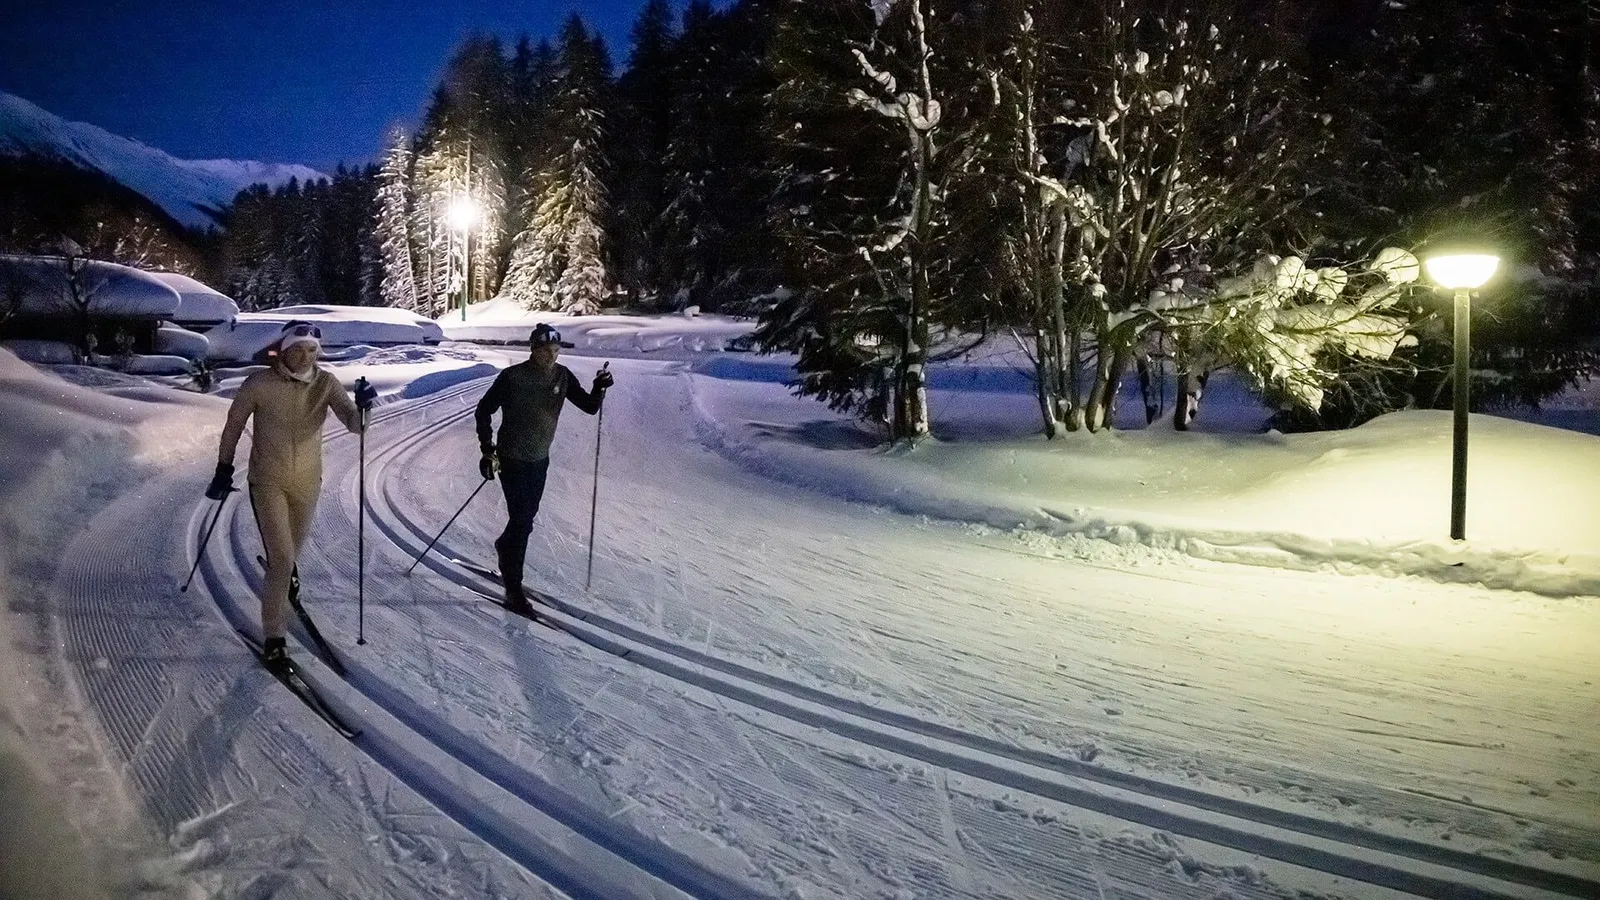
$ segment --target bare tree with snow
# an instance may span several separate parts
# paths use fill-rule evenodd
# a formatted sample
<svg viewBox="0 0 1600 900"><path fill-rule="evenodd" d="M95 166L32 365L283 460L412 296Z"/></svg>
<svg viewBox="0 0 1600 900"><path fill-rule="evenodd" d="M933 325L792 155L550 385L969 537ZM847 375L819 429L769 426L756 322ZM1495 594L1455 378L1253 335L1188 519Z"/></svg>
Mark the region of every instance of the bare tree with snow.
<svg viewBox="0 0 1600 900"><path fill-rule="evenodd" d="M1282 63L1252 53L1250 38L1225 19L1143 18L1123 0L1114 0L1089 18L1093 30L1070 64L1086 78L1058 107L1077 135L1056 176L1031 175L1062 221L1063 321L1081 323L1092 346L1093 373L1086 392L1068 377L1069 396L1056 400L1058 408L1082 409L1082 423L1092 431L1109 427L1119 386L1148 333L1167 324L1146 301L1160 285L1234 267L1254 249L1282 239L1279 221L1308 190L1299 178L1319 149L1317 115L1297 105L1296 79ZM1072 374L1080 364L1070 340L1054 339L1044 349L1067 353L1054 370Z"/></svg>

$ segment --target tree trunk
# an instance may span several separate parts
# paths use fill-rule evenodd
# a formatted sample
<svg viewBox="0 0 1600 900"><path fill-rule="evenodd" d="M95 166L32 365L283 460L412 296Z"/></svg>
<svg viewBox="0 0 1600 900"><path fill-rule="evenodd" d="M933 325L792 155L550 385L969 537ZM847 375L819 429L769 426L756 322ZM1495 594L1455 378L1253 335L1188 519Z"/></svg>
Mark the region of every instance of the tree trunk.
<svg viewBox="0 0 1600 900"><path fill-rule="evenodd" d="M1146 426L1152 424L1162 411L1162 404L1157 397L1159 373L1153 371L1150 356L1147 351L1142 350L1135 355L1135 360L1146 417Z"/></svg>
<svg viewBox="0 0 1600 900"><path fill-rule="evenodd" d="M1116 398L1121 379L1127 368L1130 352L1123 342L1108 335L1101 339L1097 367L1096 380L1090 396L1087 414L1089 431L1094 432L1113 427Z"/></svg>
<svg viewBox="0 0 1600 900"><path fill-rule="evenodd" d="M1053 439L1061 432L1061 423L1055 413L1059 400L1054 388L1056 382L1052 370L1052 359L1056 357L1058 350L1051 346L1049 334L1045 329L1035 329L1035 360L1036 394L1042 418L1045 436L1049 439Z"/></svg>
<svg viewBox="0 0 1600 900"><path fill-rule="evenodd" d="M1067 430L1076 431L1082 427L1079 335L1074 328L1069 340L1066 310L1066 299L1063 272L1067 225L1065 209L1061 202L1050 206L1050 246L1046 255L1048 303L1051 311L1053 328L1052 345L1055 350L1055 368L1056 382L1054 390L1057 400L1054 418L1065 423Z"/></svg>
<svg viewBox="0 0 1600 900"><path fill-rule="evenodd" d="M1069 351L1067 357L1070 405L1066 419L1068 429L1075 432L1086 429L1085 405L1083 400L1082 383L1082 334L1080 329L1074 328L1069 337Z"/></svg>
<svg viewBox="0 0 1600 900"><path fill-rule="evenodd" d="M1197 414L1204 389L1209 377L1209 371L1203 370L1196 373L1187 368L1178 374L1179 390L1174 412L1173 423L1175 430L1186 431Z"/></svg>

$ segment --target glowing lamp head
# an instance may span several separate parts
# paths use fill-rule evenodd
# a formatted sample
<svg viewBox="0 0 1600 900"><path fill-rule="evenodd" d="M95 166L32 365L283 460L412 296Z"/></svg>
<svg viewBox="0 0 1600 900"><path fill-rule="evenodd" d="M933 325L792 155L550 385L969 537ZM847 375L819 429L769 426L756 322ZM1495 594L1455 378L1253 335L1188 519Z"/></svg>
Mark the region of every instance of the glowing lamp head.
<svg viewBox="0 0 1600 900"><path fill-rule="evenodd" d="M1427 256L1425 266L1430 279L1443 288L1457 290L1472 290L1480 287L1490 279L1498 268L1499 258L1491 254L1467 251L1444 251Z"/></svg>
<svg viewBox="0 0 1600 900"><path fill-rule="evenodd" d="M452 200L447 211L447 222L453 230L463 232L469 230L476 224L478 216L477 204L469 197L461 196Z"/></svg>

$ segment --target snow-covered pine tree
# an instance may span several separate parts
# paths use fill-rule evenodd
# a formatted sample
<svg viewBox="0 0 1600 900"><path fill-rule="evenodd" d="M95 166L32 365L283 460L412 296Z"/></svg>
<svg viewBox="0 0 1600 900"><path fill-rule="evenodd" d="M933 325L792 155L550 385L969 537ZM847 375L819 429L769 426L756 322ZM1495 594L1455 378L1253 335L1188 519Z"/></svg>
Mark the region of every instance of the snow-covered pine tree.
<svg viewBox="0 0 1600 900"><path fill-rule="evenodd" d="M307 180L299 192L286 197L280 234L286 237L287 254L284 258L284 266L291 274L296 303L324 304L331 302L325 285L319 276L327 267L328 247L323 228L325 222L322 211L328 203L329 185L325 179ZM279 299L279 305L289 302L287 298Z"/></svg>
<svg viewBox="0 0 1600 900"><path fill-rule="evenodd" d="M665 163L672 127L674 15L669 0L648 0L632 27L632 47L627 70L618 77L616 113L611 129L615 163L614 198L609 228L613 236L614 267L620 286L637 306L654 306L662 284L659 269L663 254L656 223L666 205Z"/></svg>
<svg viewBox="0 0 1600 900"><path fill-rule="evenodd" d="M659 279L670 295L659 299L668 308L701 303L712 275L710 255L727 240L711 208L717 162L714 151L719 135L716 112L719 97L728 89L717 63L722 50L716 29L717 14L707 0L693 0L684 13L682 32L674 47L673 80L675 91L669 116L669 130L663 156L664 169L663 204L653 223L655 233L660 236Z"/></svg>
<svg viewBox="0 0 1600 900"><path fill-rule="evenodd" d="M1400 347L1415 345L1416 300L1426 292L1419 286L1420 262L1406 250L1389 246L1362 265L1313 267L1297 256L1263 256L1238 276L1209 278L1203 286L1178 281L1152 293L1145 304L1177 338L1182 356L1225 365L1248 376L1264 396L1313 413L1322 406L1326 392L1354 367L1385 365ZM1191 401L1181 398L1173 424L1182 431L1198 409L1197 396Z"/></svg>
<svg viewBox="0 0 1600 900"><path fill-rule="evenodd" d="M247 310L268 309L288 304L316 302L320 296L317 286L309 283L317 252L312 240L316 229L315 217L308 214L307 192L296 178L274 189L258 184L239 193L228 213L229 228L223 233L224 283L227 291Z"/></svg>
<svg viewBox="0 0 1600 900"><path fill-rule="evenodd" d="M499 288L506 235L506 177L509 68L498 39L476 35L467 39L452 57L419 132L412 177L413 251L424 288L422 300L430 315L441 315L448 306L461 302L467 289L466 270L470 270L474 297L481 300ZM450 211L465 201L476 210L470 226L464 229L450 225Z"/></svg>
<svg viewBox="0 0 1600 900"><path fill-rule="evenodd" d="M838 409L858 409L883 421L891 440L916 441L929 433L925 372L936 326L944 325L950 293L945 266L949 233L942 201L951 169L944 142L955 130L944 123L944 96L936 88L935 25L924 0L886 2L793 2L785 4L772 55L779 80L772 133L779 143L783 171L776 214L796 256L791 263L805 288L766 312L756 335L764 347L799 351L800 393L819 396Z"/></svg>
<svg viewBox="0 0 1600 900"><path fill-rule="evenodd" d="M545 38L532 45L525 39L520 41L511 65L511 108L509 117L512 177L508 183L508 223L514 225L508 251L508 259L499 295L531 309L539 292L535 285L545 278L535 261L540 257L531 228L534 215L547 185L543 183L549 158L553 155L552 140L548 125L552 115L551 104L560 63L555 49Z"/></svg>
<svg viewBox="0 0 1600 900"><path fill-rule="evenodd" d="M570 192L566 218L565 266L556 282L554 300L560 310L574 314L595 313L609 296L612 282L606 267L603 224L607 214L608 198L605 183L609 168L606 133L611 87L610 61L603 40L597 33L587 42L576 39L583 29L581 21L573 16L563 43L563 82L555 103L558 114L572 126L570 148L558 164ZM568 46L575 48L569 56Z"/></svg>
<svg viewBox="0 0 1600 900"><path fill-rule="evenodd" d="M320 196L312 198L313 214L317 219L315 240L320 244L319 263L314 275L327 302L342 305L363 305L368 299L362 284L365 278L366 254L376 216L377 167L346 167L341 163L330 182L325 184Z"/></svg>
<svg viewBox="0 0 1600 900"><path fill-rule="evenodd" d="M664 205L654 225L660 244L661 303L673 308L690 305L742 314L756 311L752 299L777 287L774 240L766 212L774 188L766 130L750 126L766 118L766 99L775 85L765 55L773 25L775 3L746 1L718 12L707 2L692 3L684 14L682 31L674 47L673 85L674 92L665 160Z"/></svg>
<svg viewBox="0 0 1600 900"><path fill-rule="evenodd" d="M502 294L530 308L582 314L597 310L609 294L610 280L605 264L603 222L606 211L606 110L610 85L609 62L601 38L590 35L582 20L574 14L563 28L547 123L550 155L528 175L535 192L527 226L515 240Z"/></svg>
<svg viewBox="0 0 1600 900"><path fill-rule="evenodd" d="M420 306L412 250L410 199L410 184L412 165L411 138L402 128L391 130L379 177L378 200L379 206L374 237L381 252L382 272L379 294L384 305L419 312Z"/></svg>
<svg viewBox="0 0 1600 900"><path fill-rule="evenodd" d="M1600 370L1600 212L1600 70L1593 65L1600 15L1594 2L1441 0L1432 4L1382 4L1325 71L1324 91L1342 103L1335 117L1341 145L1323 203L1329 236L1353 244L1375 233L1411 247L1463 237L1495 246L1503 257L1502 272L1473 307L1473 341L1474 405L1534 405ZM1330 393L1319 414L1289 423L1298 427L1345 427L1402 405L1449 406L1450 306L1436 302L1405 367L1349 374L1350 388Z"/></svg>

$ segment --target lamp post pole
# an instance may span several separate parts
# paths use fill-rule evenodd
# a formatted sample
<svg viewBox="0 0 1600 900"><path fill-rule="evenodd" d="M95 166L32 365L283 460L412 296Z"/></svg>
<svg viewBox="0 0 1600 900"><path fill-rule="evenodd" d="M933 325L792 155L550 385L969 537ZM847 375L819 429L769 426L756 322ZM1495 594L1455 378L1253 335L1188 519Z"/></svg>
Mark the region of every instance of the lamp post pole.
<svg viewBox="0 0 1600 900"><path fill-rule="evenodd" d="M467 318L467 308L470 302L471 284L471 254L472 250L471 233L471 223L463 232L464 251L463 256L463 280L461 310L461 318L464 323ZM467 198L466 202L470 202L471 192L471 140L469 134L466 149L465 181L467 185L462 197Z"/></svg>
<svg viewBox="0 0 1600 900"><path fill-rule="evenodd" d="M1466 504L1470 392L1470 341L1471 291L1480 287L1492 277L1499 265L1499 257L1470 247L1457 250L1441 249L1429 255L1426 264L1429 275L1438 286L1453 293L1454 332L1452 377L1453 383L1453 413L1451 507L1451 538L1460 542L1466 538Z"/></svg>
<svg viewBox="0 0 1600 900"><path fill-rule="evenodd" d="M1465 540L1470 386L1470 324L1471 302L1469 289L1458 287L1454 292L1453 434L1452 455L1452 482L1451 537L1455 540Z"/></svg>

